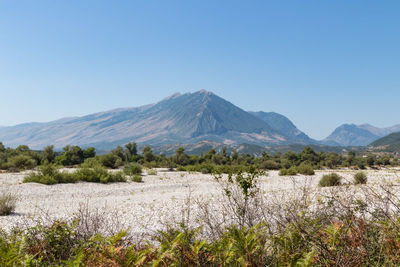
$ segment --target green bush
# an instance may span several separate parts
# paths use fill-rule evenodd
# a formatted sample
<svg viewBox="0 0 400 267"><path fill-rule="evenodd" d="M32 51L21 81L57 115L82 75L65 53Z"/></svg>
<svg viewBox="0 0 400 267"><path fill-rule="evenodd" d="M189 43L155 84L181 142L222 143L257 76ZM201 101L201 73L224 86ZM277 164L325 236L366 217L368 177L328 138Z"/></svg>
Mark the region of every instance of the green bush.
<svg viewBox="0 0 400 267"><path fill-rule="evenodd" d="M132 182L141 183L143 182L142 176L140 175L133 175L132 177L131 175L131 180Z"/></svg>
<svg viewBox="0 0 400 267"><path fill-rule="evenodd" d="M297 168L295 167L290 167L289 169L285 169L285 168L280 170L279 173L280 176L290 176L297 175L298 171L297 173Z"/></svg>
<svg viewBox="0 0 400 267"><path fill-rule="evenodd" d="M157 170L155 169L149 169L147 172L148 175L157 175Z"/></svg>
<svg viewBox="0 0 400 267"><path fill-rule="evenodd" d="M296 168L298 172L299 173L305 175L313 175L315 174L314 170L312 166L308 164L304 164L302 163L301 165Z"/></svg>
<svg viewBox="0 0 400 267"><path fill-rule="evenodd" d="M272 170L278 170L280 168L280 164L272 160L268 160L264 161L261 165L261 166L263 169Z"/></svg>
<svg viewBox="0 0 400 267"><path fill-rule="evenodd" d="M99 166L92 168L80 168L76 171L71 173L65 172L61 172L53 165L48 164L40 167L38 172L34 172L25 177L23 181L25 183L34 182L49 185L61 183L75 183L79 181L101 183L124 182L126 181L126 179L122 172L117 172L115 173L107 171L105 168Z"/></svg>
<svg viewBox="0 0 400 267"><path fill-rule="evenodd" d="M111 154L106 154L99 157L99 160L104 167L110 168L114 169L119 167L122 165L122 161L121 158L114 154L110 153Z"/></svg>
<svg viewBox="0 0 400 267"><path fill-rule="evenodd" d="M124 173L129 176L138 175L140 175L142 172L142 166L140 164L136 163L130 163L124 167Z"/></svg>
<svg viewBox="0 0 400 267"><path fill-rule="evenodd" d="M15 194L7 192L1 192L0 195L0 216L8 215L12 213L15 209L16 205L17 197Z"/></svg>
<svg viewBox="0 0 400 267"><path fill-rule="evenodd" d="M357 172L354 176L354 184L366 184L367 182L367 175L363 172Z"/></svg>
<svg viewBox="0 0 400 267"><path fill-rule="evenodd" d="M27 155L21 155L23 154L19 155L9 158L8 163L8 168L13 169L19 170L23 169L31 169L35 167L36 165L36 161L31 157Z"/></svg>
<svg viewBox="0 0 400 267"><path fill-rule="evenodd" d="M92 168L100 166L102 166L102 164L98 156L96 156L94 157L85 159L85 160L81 165L81 167L86 168Z"/></svg>
<svg viewBox="0 0 400 267"><path fill-rule="evenodd" d="M102 167L96 167L94 168L81 168L79 169L75 172L71 174L75 179L76 181L80 181L100 183L124 182L126 181L126 179L122 173L123 172L110 172L106 169Z"/></svg>
<svg viewBox="0 0 400 267"><path fill-rule="evenodd" d="M60 183L75 183L76 181L74 177L70 173L64 172L60 172L55 165L49 164L44 165L40 166L38 172L33 172L29 174L30 175L24 177L23 181L24 183L28 183L32 182L44 184L49 185Z"/></svg>
<svg viewBox="0 0 400 267"><path fill-rule="evenodd" d="M341 185L341 181L342 177L335 173L330 173L332 174L323 175L323 176L319 182L319 186L321 187L325 187L336 186Z"/></svg>
<svg viewBox="0 0 400 267"><path fill-rule="evenodd" d="M202 164L197 167L196 171L200 171L203 174L209 174L214 172L214 166L211 164Z"/></svg>
<svg viewBox="0 0 400 267"><path fill-rule="evenodd" d="M176 170L179 171L186 171L186 168L183 166L178 166Z"/></svg>

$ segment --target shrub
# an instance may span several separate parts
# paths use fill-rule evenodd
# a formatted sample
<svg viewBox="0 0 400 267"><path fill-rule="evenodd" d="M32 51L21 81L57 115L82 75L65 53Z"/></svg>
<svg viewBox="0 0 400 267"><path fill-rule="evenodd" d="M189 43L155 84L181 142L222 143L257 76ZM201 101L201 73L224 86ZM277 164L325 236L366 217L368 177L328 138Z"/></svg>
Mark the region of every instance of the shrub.
<svg viewBox="0 0 400 267"><path fill-rule="evenodd" d="M279 173L280 176L288 176L297 175L298 172L297 171L296 167L291 167L288 169L285 168L280 170Z"/></svg>
<svg viewBox="0 0 400 267"><path fill-rule="evenodd" d="M147 172L148 175L157 175L157 170L155 169L149 169Z"/></svg>
<svg viewBox="0 0 400 267"><path fill-rule="evenodd" d="M21 169L31 169L36 166L36 161L31 157L27 155L19 155L9 158L8 165L9 168L14 169L20 170Z"/></svg>
<svg viewBox="0 0 400 267"><path fill-rule="evenodd" d="M297 167L298 174L299 173L305 175L313 175L315 174L314 170L312 166L308 164L299 164L301 165Z"/></svg>
<svg viewBox="0 0 400 267"><path fill-rule="evenodd" d="M81 167L86 168L92 168L100 166L102 166L102 164L99 158L99 157L96 156L96 157L89 158L85 159L85 160L81 165Z"/></svg>
<svg viewBox="0 0 400 267"><path fill-rule="evenodd" d="M124 167L124 173L127 175L131 176L136 175L140 175L142 172L142 166L140 164L136 163L130 163Z"/></svg>
<svg viewBox="0 0 400 267"><path fill-rule="evenodd" d="M74 176L76 181L97 182L103 183L120 182L124 182L127 180L126 179L122 173L123 172L115 172L117 173L110 172L106 169L102 167L97 167L93 168L81 168L76 171L77 172L70 174Z"/></svg>
<svg viewBox="0 0 400 267"><path fill-rule="evenodd" d="M186 171L186 168L183 166L178 166L177 169L177 171Z"/></svg>
<svg viewBox="0 0 400 267"><path fill-rule="evenodd" d="M111 153L110 154L106 154L99 157L99 160L104 167L111 168L117 168L122 165L121 157L120 159L118 156Z"/></svg>
<svg viewBox="0 0 400 267"><path fill-rule="evenodd" d="M200 171L203 174L209 174L213 172L214 170L214 166L211 164L205 164L198 166L201 168L196 171Z"/></svg>
<svg viewBox="0 0 400 267"><path fill-rule="evenodd" d="M140 175L133 175L132 177L131 175L131 180L132 182L141 183L143 182L142 176Z"/></svg>
<svg viewBox="0 0 400 267"><path fill-rule="evenodd" d="M261 164L261 165L263 169L272 170L278 170L280 167L279 163L276 162L272 160L266 160L266 161Z"/></svg>
<svg viewBox="0 0 400 267"><path fill-rule="evenodd" d="M366 184L367 182L367 175L363 172L357 172L354 176L354 184Z"/></svg>
<svg viewBox="0 0 400 267"><path fill-rule="evenodd" d="M61 172L53 165L47 164L49 165L44 165L39 168L39 172L32 173L25 177L23 181L24 183L33 182L49 185L61 183L74 183L79 181L103 183L120 182L125 182L126 179L122 172L115 172L117 173L108 172L107 169L98 166L93 168L81 168L74 172L73 173Z"/></svg>
<svg viewBox="0 0 400 267"><path fill-rule="evenodd" d="M336 186L341 185L341 181L342 177L335 173L331 173L331 174L324 175L319 182L319 186L322 187Z"/></svg>
<svg viewBox="0 0 400 267"><path fill-rule="evenodd" d="M39 167L39 171L37 172L33 172L31 173L23 179L23 182L26 183L32 182L44 184L49 185L60 183L75 183L76 181L72 175L68 173L65 172L61 172L57 169L55 165L50 164L46 164Z"/></svg>
<svg viewBox="0 0 400 267"><path fill-rule="evenodd" d="M15 194L12 193L2 192L0 194L0 216L8 215L12 213L15 210L17 198Z"/></svg>

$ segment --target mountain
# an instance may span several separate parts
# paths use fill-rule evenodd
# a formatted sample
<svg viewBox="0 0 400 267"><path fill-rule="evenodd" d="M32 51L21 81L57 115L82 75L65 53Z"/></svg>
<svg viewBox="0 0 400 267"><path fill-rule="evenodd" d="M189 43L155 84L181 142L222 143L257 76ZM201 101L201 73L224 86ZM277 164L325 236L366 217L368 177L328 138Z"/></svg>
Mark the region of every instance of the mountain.
<svg viewBox="0 0 400 267"><path fill-rule="evenodd" d="M225 144L225 145L246 143L260 145L260 146L288 144L296 142L304 143L304 137L300 133L296 139L294 134L278 130L280 126L274 128L262 119L243 110L211 92L203 90L193 93L175 94L162 100L157 103L134 108L124 108L92 114L81 117L66 118L46 123L28 123L4 128L0 128L0 141L9 146L16 146L24 143L35 149L40 149L52 143L57 149L69 144L84 146L92 146L108 149L132 141L143 144L161 145L168 144L194 144L205 140Z"/></svg>
<svg viewBox="0 0 400 267"><path fill-rule="evenodd" d="M289 141L294 143L307 144L314 144L318 142L312 139L304 133L297 128L288 118L280 114L273 112L264 112L260 111L258 112L248 112L251 114L261 119L269 125L275 130L281 133L287 137Z"/></svg>
<svg viewBox="0 0 400 267"><path fill-rule="evenodd" d="M351 146L365 146L373 142L378 139L396 131L400 131L400 125L396 125L391 127L384 128L380 128L367 124L358 125L352 124L343 124L334 130L328 137L321 141L322 144L328 145Z"/></svg>
<svg viewBox="0 0 400 267"><path fill-rule="evenodd" d="M373 151L397 152L400 153L400 132L395 132L397 133L392 133L371 143L367 148L368 150Z"/></svg>

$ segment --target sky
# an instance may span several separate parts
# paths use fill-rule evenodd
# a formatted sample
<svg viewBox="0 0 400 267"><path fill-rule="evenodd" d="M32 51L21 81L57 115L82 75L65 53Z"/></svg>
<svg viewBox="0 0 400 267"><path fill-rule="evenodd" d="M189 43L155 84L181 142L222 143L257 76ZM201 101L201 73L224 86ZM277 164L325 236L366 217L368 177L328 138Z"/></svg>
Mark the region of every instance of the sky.
<svg viewBox="0 0 400 267"><path fill-rule="evenodd" d="M192 92L204 89L211 91L245 110L278 112L288 117L301 130L313 138L323 139L342 123L368 123L382 128L400 123L400 1L341 0L335 1L306 0L302 1L182 0L155 1L149 0L125 1L79 0L0 0L0 125L5 126L34 121L43 122L71 116L79 116L122 107L134 107L156 102L176 92Z"/></svg>

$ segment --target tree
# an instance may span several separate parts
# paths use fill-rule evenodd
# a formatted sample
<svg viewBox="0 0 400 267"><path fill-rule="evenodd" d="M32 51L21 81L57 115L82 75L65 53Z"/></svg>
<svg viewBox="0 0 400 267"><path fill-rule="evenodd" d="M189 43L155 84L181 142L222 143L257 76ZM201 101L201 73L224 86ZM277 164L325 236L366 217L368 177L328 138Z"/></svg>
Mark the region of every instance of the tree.
<svg viewBox="0 0 400 267"><path fill-rule="evenodd" d="M84 159L91 158L95 157L96 156L96 152L94 147L89 147L84 150L83 151L83 155Z"/></svg>
<svg viewBox="0 0 400 267"><path fill-rule="evenodd" d="M0 152L4 152L5 151L5 147L1 141L0 143Z"/></svg>
<svg viewBox="0 0 400 267"><path fill-rule="evenodd" d="M348 163L350 167L351 166L354 164L355 158L356 155L354 151L349 151L348 153L347 160Z"/></svg>
<svg viewBox="0 0 400 267"><path fill-rule="evenodd" d="M118 157L123 161L125 160L125 154L123 148L120 146L116 147L113 151L112 149L111 153Z"/></svg>
<svg viewBox="0 0 400 267"><path fill-rule="evenodd" d="M49 162L47 163L52 163L54 160L56 156L54 150L54 146L52 145L48 146L43 150L42 158L43 160Z"/></svg>
<svg viewBox="0 0 400 267"><path fill-rule="evenodd" d="M376 160L375 156L370 154L369 156L368 154L366 161L368 166L370 166L370 167L374 165L375 163L375 158Z"/></svg>
<svg viewBox="0 0 400 267"><path fill-rule="evenodd" d="M303 150L300 155L301 162L309 163L310 164L314 165L318 164L319 160L319 156L318 155L310 146L305 146Z"/></svg>
<svg viewBox="0 0 400 267"><path fill-rule="evenodd" d="M142 151L144 156L144 161L146 162L150 162L154 160L154 154L153 156L152 151L150 147L149 146L145 146L147 147L144 147Z"/></svg>
<svg viewBox="0 0 400 267"><path fill-rule="evenodd" d="M179 147L176 151L175 155L172 158L173 162L179 165L187 165L189 161L189 157L184 153L184 148L180 147Z"/></svg>
<svg viewBox="0 0 400 267"><path fill-rule="evenodd" d="M135 156L137 155L137 144L135 142L131 142L125 145L126 151L126 155L127 153L128 157Z"/></svg>
<svg viewBox="0 0 400 267"><path fill-rule="evenodd" d="M16 151L21 152L26 152L30 150L28 146L26 145L21 145L17 147L16 150Z"/></svg>

